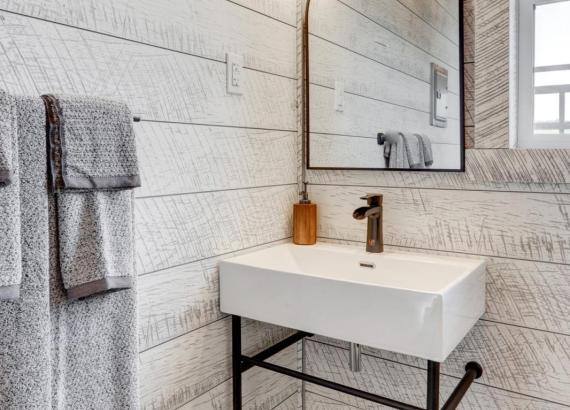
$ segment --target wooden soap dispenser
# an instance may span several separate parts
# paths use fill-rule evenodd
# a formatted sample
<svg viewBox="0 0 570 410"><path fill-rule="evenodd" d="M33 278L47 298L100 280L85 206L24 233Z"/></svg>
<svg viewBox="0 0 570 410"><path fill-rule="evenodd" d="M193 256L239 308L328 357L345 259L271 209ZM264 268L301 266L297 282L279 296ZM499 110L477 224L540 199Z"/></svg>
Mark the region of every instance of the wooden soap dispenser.
<svg viewBox="0 0 570 410"><path fill-rule="evenodd" d="M301 193L301 199L298 204L294 204L293 221L293 242L297 245L315 245L317 238L317 205L312 203L308 198L307 182L304 182L304 189Z"/></svg>

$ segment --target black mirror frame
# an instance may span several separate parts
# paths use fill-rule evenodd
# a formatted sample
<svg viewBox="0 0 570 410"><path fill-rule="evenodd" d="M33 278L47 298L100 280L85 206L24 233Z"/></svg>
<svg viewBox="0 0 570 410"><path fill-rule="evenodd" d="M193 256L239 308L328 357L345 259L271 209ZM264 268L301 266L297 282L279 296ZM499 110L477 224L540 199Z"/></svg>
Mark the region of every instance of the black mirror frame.
<svg viewBox="0 0 570 410"><path fill-rule="evenodd" d="M421 172L465 172L465 102L464 57L465 53L464 28L464 0L458 0L459 14L459 54L460 58L459 67L459 74L460 128L460 168L456 169L437 169L433 168L419 169L379 168L324 167L314 167L310 165L310 77L309 22L310 0L306 0L302 31L302 116L301 120L302 136L302 146L303 170L302 181L306 180L305 170L344 170L367 171L396 171L400 172L404 171Z"/></svg>

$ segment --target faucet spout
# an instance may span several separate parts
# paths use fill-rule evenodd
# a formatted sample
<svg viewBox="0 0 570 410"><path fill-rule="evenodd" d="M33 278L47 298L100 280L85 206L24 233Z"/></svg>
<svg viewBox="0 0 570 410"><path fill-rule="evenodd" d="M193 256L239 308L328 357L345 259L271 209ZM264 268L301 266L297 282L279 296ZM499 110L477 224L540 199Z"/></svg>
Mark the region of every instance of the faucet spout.
<svg viewBox="0 0 570 410"><path fill-rule="evenodd" d="M383 242L383 231L382 212L383 214L382 201L383 197L379 194L369 194L361 198L367 200L368 206L356 209L353 213L353 219L360 220L368 219L367 240L366 251L373 253L380 253L384 251Z"/></svg>

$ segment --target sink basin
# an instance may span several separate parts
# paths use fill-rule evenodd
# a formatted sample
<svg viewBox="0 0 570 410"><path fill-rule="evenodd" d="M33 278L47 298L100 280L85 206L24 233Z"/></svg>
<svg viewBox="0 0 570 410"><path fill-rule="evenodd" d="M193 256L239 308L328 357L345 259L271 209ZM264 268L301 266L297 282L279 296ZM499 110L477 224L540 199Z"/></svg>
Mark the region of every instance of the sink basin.
<svg viewBox="0 0 570 410"><path fill-rule="evenodd" d="M372 254L351 246L320 244L312 246L300 246L285 244L224 260L220 264L221 311L227 313L364 345L410 355L442 363L483 314L485 305L485 259L436 256L421 254L387 252L380 254Z"/></svg>

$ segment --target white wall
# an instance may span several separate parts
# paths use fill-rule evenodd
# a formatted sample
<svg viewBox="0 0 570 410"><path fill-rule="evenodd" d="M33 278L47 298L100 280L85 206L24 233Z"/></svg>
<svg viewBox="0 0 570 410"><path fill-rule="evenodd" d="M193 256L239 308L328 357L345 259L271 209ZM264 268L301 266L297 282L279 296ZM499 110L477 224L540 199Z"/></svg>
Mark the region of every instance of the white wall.
<svg viewBox="0 0 570 410"><path fill-rule="evenodd" d="M137 191L136 214L136 244L139 285L141 407L145 409L225 409L230 407L230 327L228 317L219 311L217 261L234 253L282 241L290 237L291 204L296 198L296 0L193 0L153 1L104 0L20 1L1 0L0 5L0 87L17 94L68 93L116 98L125 101L144 121L135 125L144 185ZM248 371L244 388L246 408L269 409L297 402L297 382L259 370ZM245 95L227 96L225 90L225 53L229 51L245 55ZM250 353L260 350L287 334L286 330L247 321L244 330L245 350ZM298 362L295 346L280 354L279 362L293 366Z"/></svg>
<svg viewBox="0 0 570 410"><path fill-rule="evenodd" d="M484 375L473 386L461 405L461 409L478 410L559 410L570 407L570 232L570 185L558 183L539 183L567 181L568 151L508 151L508 0L467 0L465 4L466 26L466 117L467 147L465 173L364 172L350 171L309 171L311 199L319 205L319 236L321 240L346 243L365 248L366 224L352 219L352 211L363 203L358 198L366 192L384 193L385 241L389 250L400 252L435 252L451 255L481 255L489 258L486 314L442 366L442 399L446 398L464 372L464 364L474 359L484 366ZM329 339L317 338L305 343L305 364L311 373L419 406L425 406L426 362L407 356L365 348L362 373L352 373L348 370L348 344ZM307 384L305 400L308 409L379 409L383 407ZM331 0L355 5L389 3L410 9L425 19L419 7L426 4L426 0ZM431 5L439 5L441 14L457 0L432 0Z"/></svg>

